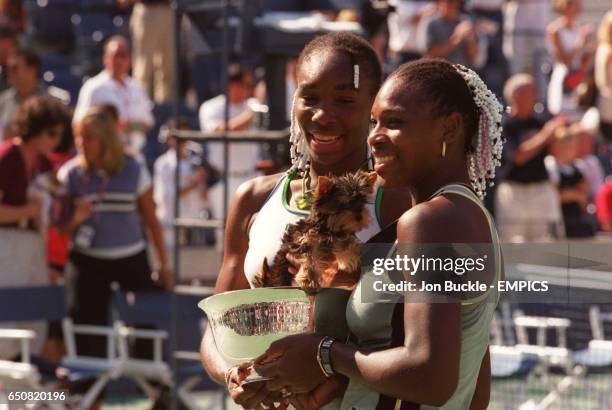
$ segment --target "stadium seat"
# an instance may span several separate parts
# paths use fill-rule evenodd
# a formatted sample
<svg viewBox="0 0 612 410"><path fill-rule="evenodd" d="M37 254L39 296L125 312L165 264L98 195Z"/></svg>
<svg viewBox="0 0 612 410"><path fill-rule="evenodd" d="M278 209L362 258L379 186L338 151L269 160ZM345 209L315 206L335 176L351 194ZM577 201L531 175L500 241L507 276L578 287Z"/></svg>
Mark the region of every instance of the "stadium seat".
<svg viewBox="0 0 612 410"><path fill-rule="evenodd" d="M116 4L116 0L80 0L80 5L81 9L85 12L94 12L92 11L101 12L108 12L115 13L119 11Z"/></svg>
<svg viewBox="0 0 612 410"><path fill-rule="evenodd" d="M114 35L128 35L128 24L127 17L122 15L117 15L105 12L86 12L72 15L71 22L74 28L77 50L80 60L83 61L85 74L90 75L94 75L98 73L102 67L103 43L110 37Z"/></svg>
<svg viewBox="0 0 612 410"><path fill-rule="evenodd" d="M73 50L75 42L75 37L73 29L70 24L66 24L77 10L78 3L70 0L28 0L24 2L27 17L25 35L26 33L27 43L32 46L46 50L52 50L62 52L69 52Z"/></svg>
<svg viewBox="0 0 612 410"><path fill-rule="evenodd" d="M71 67L64 67L51 70L44 70L42 73L43 80L47 85L57 87L68 92L69 96L69 105L74 106L78 97L78 94L82 85L81 77L73 73Z"/></svg>

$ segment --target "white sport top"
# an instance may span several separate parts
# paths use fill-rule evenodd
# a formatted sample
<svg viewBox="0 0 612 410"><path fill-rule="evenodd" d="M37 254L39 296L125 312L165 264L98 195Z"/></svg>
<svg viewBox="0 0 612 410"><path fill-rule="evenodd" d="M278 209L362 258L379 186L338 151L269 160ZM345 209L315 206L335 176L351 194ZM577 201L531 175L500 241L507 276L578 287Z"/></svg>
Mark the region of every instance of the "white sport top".
<svg viewBox="0 0 612 410"><path fill-rule="evenodd" d="M249 246L244 263L244 271L247 279L252 286L252 280L261 267L262 262L265 256L270 265L281 246L282 238L288 225L292 224L309 215L308 211L290 208L288 202L288 191L293 175L286 175L281 178L253 221L249 234ZM373 202L367 204L366 206L371 217L371 222L367 227L357 233L357 237L361 242L365 242L381 231L379 215L380 204L382 199L382 189L377 186Z"/></svg>

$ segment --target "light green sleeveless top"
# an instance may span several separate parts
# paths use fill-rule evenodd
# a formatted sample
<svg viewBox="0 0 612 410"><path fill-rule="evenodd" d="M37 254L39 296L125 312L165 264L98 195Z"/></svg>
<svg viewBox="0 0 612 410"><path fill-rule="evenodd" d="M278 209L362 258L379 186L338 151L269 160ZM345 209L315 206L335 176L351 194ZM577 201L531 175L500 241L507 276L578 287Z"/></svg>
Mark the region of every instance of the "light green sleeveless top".
<svg viewBox="0 0 612 410"><path fill-rule="evenodd" d="M488 345L491 320L499 298L497 286L470 300L462 301L461 345L460 368L458 387L450 399L441 407L421 405L420 410L442 409L447 410L461 410L469 408L475 389L481 363ZM348 326L356 338L358 348L362 350L380 350L390 346L393 329L391 323L396 303L361 303L361 281L360 281L351 296L347 305L346 314ZM436 192L432 197L449 194L456 194L471 200L481 208L487 219L494 248L495 266L495 284L503 278L503 269L500 246L493 219L476 195L466 187L461 185L448 185ZM351 380L344 395L340 409L372 410L377 408L381 395L355 380ZM402 403L398 400L393 408L400 409ZM391 254L395 253L395 246Z"/></svg>

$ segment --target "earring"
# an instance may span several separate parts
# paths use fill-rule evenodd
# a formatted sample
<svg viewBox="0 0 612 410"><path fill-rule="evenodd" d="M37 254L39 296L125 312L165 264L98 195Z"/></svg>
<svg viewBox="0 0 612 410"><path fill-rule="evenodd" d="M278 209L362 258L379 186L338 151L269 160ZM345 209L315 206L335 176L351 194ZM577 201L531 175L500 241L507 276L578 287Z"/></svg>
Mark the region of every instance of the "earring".
<svg viewBox="0 0 612 410"><path fill-rule="evenodd" d="M447 142L443 141L442 148L442 158L445 158L446 150L446 143Z"/></svg>

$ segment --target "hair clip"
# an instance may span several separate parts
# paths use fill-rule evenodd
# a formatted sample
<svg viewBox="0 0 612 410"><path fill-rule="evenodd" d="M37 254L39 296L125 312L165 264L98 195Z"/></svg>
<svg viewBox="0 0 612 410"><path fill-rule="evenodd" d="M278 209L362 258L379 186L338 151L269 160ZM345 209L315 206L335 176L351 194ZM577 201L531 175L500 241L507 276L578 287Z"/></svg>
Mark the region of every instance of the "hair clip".
<svg viewBox="0 0 612 410"><path fill-rule="evenodd" d="M356 63L353 67L354 72L353 73L353 80L354 88L357 89L359 88L359 65L357 64Z"/></svg>

